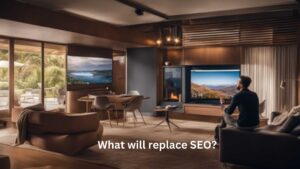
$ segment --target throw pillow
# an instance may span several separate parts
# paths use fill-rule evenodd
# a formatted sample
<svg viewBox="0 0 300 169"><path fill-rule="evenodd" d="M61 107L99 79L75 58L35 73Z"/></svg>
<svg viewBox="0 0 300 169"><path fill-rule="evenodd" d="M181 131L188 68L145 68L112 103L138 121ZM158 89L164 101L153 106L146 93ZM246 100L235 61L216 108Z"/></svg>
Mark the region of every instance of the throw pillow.
<svg viewBox="0 0 300 169"><path fill-rule="evenodd" d="M279 132L288 133L290 133L294 128L300 124L300 116L290 116L279 129Z"/></svg>

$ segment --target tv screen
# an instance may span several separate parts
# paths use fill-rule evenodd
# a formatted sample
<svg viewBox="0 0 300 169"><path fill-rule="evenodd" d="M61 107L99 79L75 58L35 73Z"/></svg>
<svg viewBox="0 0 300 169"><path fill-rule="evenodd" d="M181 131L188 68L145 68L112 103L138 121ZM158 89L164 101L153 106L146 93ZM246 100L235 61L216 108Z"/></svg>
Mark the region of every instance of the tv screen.
<svg viewBox="0 0 300 169"><path fill-rule="evenodd" d="M67 74L67 78L68 84L107 84L112 83L112 59L110 58L87 57L75 56L68 56Z"/></svg>
<svg viewBox="0 0 300 169"><path fill-rule="evenodd" d="M192 69L191 72L191 99L202 99L211 100L220 99L221 96L225 99L231 99L233 95L237 92L236 88L236 84L240 76L240 69Z"/></svg>

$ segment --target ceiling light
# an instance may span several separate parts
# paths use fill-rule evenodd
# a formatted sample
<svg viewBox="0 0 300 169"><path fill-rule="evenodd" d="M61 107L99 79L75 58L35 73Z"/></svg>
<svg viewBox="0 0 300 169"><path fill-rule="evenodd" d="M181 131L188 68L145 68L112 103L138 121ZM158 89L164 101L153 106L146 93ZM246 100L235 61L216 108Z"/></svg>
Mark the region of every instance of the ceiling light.
<svg viewBox="0 0 300 169"><path fill-rule="evenodd" d="M166 39L167 42L170 42L172 39L169 35Z"/></svg>
<svg viewBox="0 0 300 169"><path fill-rule="evenodd" d="M158 39L156 42L157 45L161 45L162 42L161 39Z"/></svg>
<svg viewBox="0 0 300 169"><path fill-rule="evenodd" d="M177 36L174 40L174 41L177 45L180 41L180 40Z"/></svg>

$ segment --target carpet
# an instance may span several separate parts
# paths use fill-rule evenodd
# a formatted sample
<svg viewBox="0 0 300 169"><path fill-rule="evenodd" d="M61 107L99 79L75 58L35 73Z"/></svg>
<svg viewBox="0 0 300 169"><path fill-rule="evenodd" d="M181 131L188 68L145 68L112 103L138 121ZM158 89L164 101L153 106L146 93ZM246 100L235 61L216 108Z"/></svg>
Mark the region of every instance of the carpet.
<svg viewBox="0 0 300 169"><path fill-rule="evenodd" d="M198 150L187 149L185 150L164 150L160 151L151 149L139 150L126 149L122 150L101 149L96 145L73 157L75 158L93 163L105 164L122 169L224 169L224 166L219 161L218 154L218 148L205 150L204 149ZM178 120L173 120L180 128L173 128L174 130L171 134L166 124L153 128L161 119L161 118L146 117L147 125L139 122L135 128L132 123L127 123L125 128L122 127L122 124L118 126L114 122L112 129L107 122L103 122L104 130L103 140L105 141L130 143L139 140L145 140L146 143L155 142L176 142L205 141L213 141L213 133L216 123L197 122ZM12 145L14 142L16 134L11 128L10 130L5 132L0 130L0 143L3 144ZM25 148L38 149L27 144L19 146ZM231 169L246 169L245 167L237 166L230 166Z"/></svg>

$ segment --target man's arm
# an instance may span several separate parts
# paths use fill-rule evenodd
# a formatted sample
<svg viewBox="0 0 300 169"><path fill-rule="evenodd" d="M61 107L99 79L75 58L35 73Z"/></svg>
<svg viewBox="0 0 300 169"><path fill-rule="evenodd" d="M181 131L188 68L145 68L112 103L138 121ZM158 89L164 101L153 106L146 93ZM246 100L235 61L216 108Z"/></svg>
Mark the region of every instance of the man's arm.
<svg viewBox="0 0 300 169"><path fill-rule="evenodd" d="M238 104L239 98L238 100L238 95L235 95L232 100L230 104L226 109L225 107L225 113L229 114L230 115L233 113Z"/></svg>

